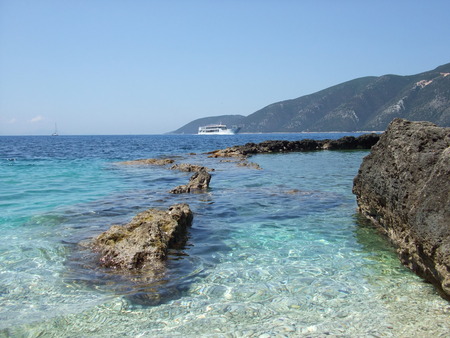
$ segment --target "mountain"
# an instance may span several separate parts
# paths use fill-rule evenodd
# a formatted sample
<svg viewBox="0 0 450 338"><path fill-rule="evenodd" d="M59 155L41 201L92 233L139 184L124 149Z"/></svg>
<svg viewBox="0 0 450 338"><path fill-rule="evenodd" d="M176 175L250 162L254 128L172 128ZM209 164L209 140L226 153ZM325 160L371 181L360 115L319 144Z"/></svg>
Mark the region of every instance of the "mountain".
<svg viewBox="0 0 450 338"><path fill-rule="evenodd" d="M414 121L424 120L432 122L440 126L450 126L450 62L433 70L410 76L388 75L377 77L364 77L345 82L312 94L271 104L245 117L239 115L211 117L195 120L174 132L196 133L199 125L221 122L230 125L239 125L242 132L275 132L334 131L384 130L390 121L397 117L405 118ZM230 121L224 118L230 116Z"/></svg>

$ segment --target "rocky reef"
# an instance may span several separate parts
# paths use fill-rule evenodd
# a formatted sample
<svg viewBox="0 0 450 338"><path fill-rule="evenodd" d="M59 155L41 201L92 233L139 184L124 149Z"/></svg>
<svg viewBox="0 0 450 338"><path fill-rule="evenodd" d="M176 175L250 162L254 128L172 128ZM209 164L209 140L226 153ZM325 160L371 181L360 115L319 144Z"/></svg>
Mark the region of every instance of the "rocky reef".
<svg viewBox="0 0 450 338"><path fill-rule="evenodd" d="M194 172L189 181L188 184L178 186L168 191L173 194L192 193L202 192L206 191L209 187L211 176L209 172L215 171L215 169L199 165L187 163L178 163L174 164L175 161L174 159L167 158L159 159L155 159L151 158L149 159L142 159L134 160L130 161L120 162L120 164L125 165L147 165L162 166L167 168L167 165L173 164L169 169L172 170L177 170L183 172Z"/></svg>
<svg viewBox="0 0 450 338"><path fill-rule="evenodd" d="M179 249L185 244L187 236L187 230L191 225L194 215L187 204L175 204L166 211L157 209L150 209L136 215L131 222L125 225L113 225L111 228L94 239L93 244L93 249L100 254L99 262L103 266L113 268L120 270L155 270L162 269L169 249Z"/></svg>
<svg viewBox="0 0 450 338"><path fill-rule="evenodd" d="M395 119L364 160L354 181L353 191L356 195L359 211L387 235L397 248L400 261L421 277L435 285L445 299L450 299L450 128L442 128L428 122L412 122L401 119Z"/></svg>
<svg viewBox="0 0 450 338"><path fill-rule="evenodd" d="M378 134L373 133L369 134L365 134L358 137L346 136L336 140L324 139L326 140L319 140L305 139L296 141L278 140L271 140L258 143L248 143L244 145L235 146L224 149L214 151L207 153L209 156L214 158L221 157L231 157L244 158L255 154L264 153L294 152L324 150L340 150L363 149L369 149L378 142L380 135Z"/></svg>

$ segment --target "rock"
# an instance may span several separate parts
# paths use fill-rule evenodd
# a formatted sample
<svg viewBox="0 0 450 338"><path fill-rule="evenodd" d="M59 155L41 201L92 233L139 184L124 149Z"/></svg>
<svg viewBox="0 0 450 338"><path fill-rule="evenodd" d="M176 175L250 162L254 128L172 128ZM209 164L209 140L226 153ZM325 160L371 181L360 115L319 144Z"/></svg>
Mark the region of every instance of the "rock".
<svg viewBox="0 0 450 338"><path fill-rule="evenodd" d="M210 155L208 157L214 158L223 157L230 157L245 158L245 156L240 149L239 146L233 146L235 147L231 147L217 150L206 153L206 154Z"/></svg>
<svg viewBox="0 0 450 338"><path fill-rule="evenodd" d="M200 170L193 175L190 179L189 183L186 185L182 185L175 188L170 191L170 193L176 194L202 192L208 189L211 178L211 175L205 170Z"/></svg>
<svg viewBox="0 0 450 338"><path fill-rule="evenodd" d="M365 134L361 135L356 138L357 142L357 146L356 144L357 149L370 149L378 142L380 138L380 134L372 133L368 133L370 134Z"/></svg>
<svg viewBox="0 0 450 338"><path fill-rule="evenodd" d="M162 166L174 163L176 161L172 159L137 159L139 160L134 160L130 161L120 162L120 164L127 165L157 165Z"/></svg>
<svg viewBox="0 0 450 338"><path fill-rule="evenodd" d="M187 229L191 225L193 217L192 212L187 204L177 204L172 206L166 211L155 209L150 209L139 214L133 218L131 222L125 225L113 225L111 228L94 239L93 244L94 251L99 252L101 265L118 269L132 270L139 269L159 269L163 266L163 262L166 258L169 249L176 248L180 248L186 243Z"/></svg>
<svg viewBox="0 0 450 338"><path fill-rule="evenodd" d="M252 162L250 162L246 160L241 161L237 162L237 166L242 167L252 168L253 169L260 170L262 169L259 164Z"/></svg>
<svg viewBox="0 0 450 338"><path fill-rule="evenodd" d="M306 139L297 141L275 140L264 141L258 144L252 143L248 143L244 145L230 147L225 149L217 150L207 153L211 157L215 158L220 157L234 157L244 159L248 156L260 153L289 152L315 151L318 150L339 150L362 149L369 149L378 142L380 135L373 133L371 134L365 134L358 137L348 136L335 140L316 140Z"/></svg>
<svg viewBox="0 0 450 338"><path fill-rule="evenodd" d="M340 150L363 149L369 149L378 142L380 136L377 134L365 134L358 137L346 136L336 140L327 140L322 144L321 148L329 150Z"/></svg>
<svg viewBox="0 0 450 338"><path fill-rule="evenodd" d="M208 172L210 171L214 171L214 169L211 169L203 166L185 163L180 163L182 164L177 164L173 165L170 169L173 170L177 170L185 172L198 172L203 170Z"/></svg>
<svg viewBox="0 0 450 338"><path fill-rule="evenodd" d="M398 248L399 257L402 262L421 277L434 284L445 298L450 299L450 128L441 128L429 122L411 122L401 119L394 119L369 155L365 158L354 181L353 192L357 195L358 210L384 232Z"/></svg>

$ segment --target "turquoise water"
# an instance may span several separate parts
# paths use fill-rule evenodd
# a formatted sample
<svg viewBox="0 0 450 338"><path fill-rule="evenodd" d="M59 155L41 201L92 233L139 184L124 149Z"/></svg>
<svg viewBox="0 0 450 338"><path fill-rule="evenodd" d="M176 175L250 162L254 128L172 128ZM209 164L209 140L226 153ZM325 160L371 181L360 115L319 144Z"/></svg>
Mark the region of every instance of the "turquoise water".
<svg viewBox="0 0 450 338"><path fill-rule="evenodd" d="M0 232L0 336L180 336L254 337L343 335L348 336L446 336L450 328L450 304L439 297L431 286L402 267L387 242L356 214L356 202L351 192L352 182L366 151L331 151L253 156L250 160L259 164L264 170L257 170L206 157L203 152L249 142L259 142L266 139L339 138L343 134L288 134L284 135L238 135L231 137L174 136L114 136L0 137ZM95 258L83 243L115 224L124 224L139 212L151 207L165 208L179 202L188 202L195 215L188 242L183 252L173 252L164 273L156 276L134 274L119 275L97 266ZM167 191L188 181L189 174L152 166L124 166L120 160L173 156L177 161L206 165L216 169L211 180L211 188L206 194L172 195Z"/></svg>

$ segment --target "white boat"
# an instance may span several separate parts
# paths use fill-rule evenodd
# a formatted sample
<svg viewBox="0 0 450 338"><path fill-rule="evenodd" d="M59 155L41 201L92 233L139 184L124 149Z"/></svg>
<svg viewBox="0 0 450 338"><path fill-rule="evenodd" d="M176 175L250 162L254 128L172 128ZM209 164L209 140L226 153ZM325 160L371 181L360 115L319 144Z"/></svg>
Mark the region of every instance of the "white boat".
<svg viewBox="0 0 450 338"><path fill-rule="evenodd" d="M213 125L201 126L199 127L198 132L199 135L232 135L236 134L239 130L240 128L235 127L231 128L227 128L227 126L223 124L211 124Z"/></svg>

